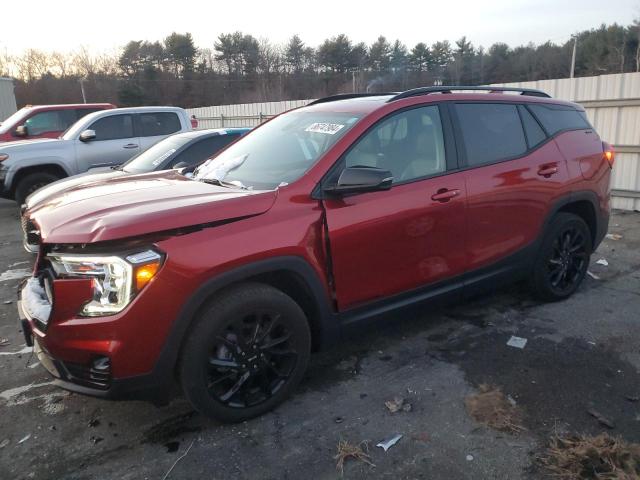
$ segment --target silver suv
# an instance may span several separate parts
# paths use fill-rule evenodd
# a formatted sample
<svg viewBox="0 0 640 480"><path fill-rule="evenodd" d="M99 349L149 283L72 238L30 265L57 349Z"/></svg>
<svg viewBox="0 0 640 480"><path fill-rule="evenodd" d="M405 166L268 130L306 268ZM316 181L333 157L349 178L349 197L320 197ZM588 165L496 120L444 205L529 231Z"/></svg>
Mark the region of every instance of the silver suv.
<svg viewBox="0 0 640 480"><path fill-rule="evenodd" d="M62 178L78 174L94 168L119 165L169 135L178 132L191 130L191 123L185 110L175 107L139 107L107 110L93 113L84 117L71 126L60 138L12 142L0 145L0 196L14 199L21 205L28 195L39 188Z"/></svg>

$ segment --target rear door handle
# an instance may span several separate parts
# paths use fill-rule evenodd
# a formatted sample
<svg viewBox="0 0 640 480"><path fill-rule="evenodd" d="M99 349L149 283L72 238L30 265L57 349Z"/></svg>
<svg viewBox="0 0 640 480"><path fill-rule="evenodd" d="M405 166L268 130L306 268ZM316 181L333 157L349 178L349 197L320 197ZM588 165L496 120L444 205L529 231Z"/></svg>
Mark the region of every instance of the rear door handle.
<svg viewBox="0 0 640 480"><path fill-rule="evenodd" d="M435 194L431 196L431 199L443 203L447 202L460 194L460 189L449 189L443 188L438 190Z"/></svg>
<svg viewBox="0 0 640 480"><path fill-rule="evenodd" d="M541 166L540 166L538 171L538 175L548 178L557 173L559 168L555 165L543 165Z"/></svg>
<svg viewBox="0 0 640 480"><path fill-rule="evenodd" d="M139 145L130 143L125 145L122 147L126 149L131 149L138 148L138 146Z"/></svg>

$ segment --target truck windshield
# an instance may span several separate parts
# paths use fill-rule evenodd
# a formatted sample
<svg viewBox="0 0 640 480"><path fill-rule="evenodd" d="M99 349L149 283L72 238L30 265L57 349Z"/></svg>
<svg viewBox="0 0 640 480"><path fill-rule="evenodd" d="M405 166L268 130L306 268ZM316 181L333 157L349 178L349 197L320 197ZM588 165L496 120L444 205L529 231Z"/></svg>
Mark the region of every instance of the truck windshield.
<svg viewBox="0 0 640 480"><path fill-rule="evenodd" d="M361 117L351 113L293 111L279 116L241 138L217 156L206 162L197 169L194 176L196 180L209 181L222 181L256 189L273 189L281 185L291 183L299 178L314 165L316 161L350 129L356 124Z"/></svg>
<svg viewBox="0 0 640 480"><path fill-rule="evenodd" d="M22 108L10 116L0 124L0 134L7 133L12 127L16 127L20 125L20 121L30 112L30 108Z"/></svg>

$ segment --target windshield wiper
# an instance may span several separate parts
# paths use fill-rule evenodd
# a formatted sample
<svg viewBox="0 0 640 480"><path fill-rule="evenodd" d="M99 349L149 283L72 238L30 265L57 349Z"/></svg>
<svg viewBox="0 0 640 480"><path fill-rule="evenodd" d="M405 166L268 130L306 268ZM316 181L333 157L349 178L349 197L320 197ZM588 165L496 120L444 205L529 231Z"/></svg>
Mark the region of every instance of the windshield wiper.
<svg viewBox="0 0 640 480"><path fill-rule="evenodd" d="M228 182L214 178L210 179L205 178L201 178L196 180L198 180L208 184L210 184L227 188L238 188L244 190L249 190L249 187L244 185L239 182L238 183L232 182Z"/></svg>

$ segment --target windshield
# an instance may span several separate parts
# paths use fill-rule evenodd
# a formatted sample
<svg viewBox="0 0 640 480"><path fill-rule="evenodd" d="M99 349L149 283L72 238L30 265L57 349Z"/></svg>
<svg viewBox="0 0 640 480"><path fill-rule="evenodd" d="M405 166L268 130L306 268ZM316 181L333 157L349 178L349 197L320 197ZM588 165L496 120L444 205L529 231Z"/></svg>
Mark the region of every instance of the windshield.
<svg viewBox="0 0 640 480"><path fill-rule="evenodd" d="M176 152L180 148L191 140L190 138L178 137L169 137L157 143L134 157L122 166L122 170L129 173L146 173L154 170Z"/></svg>
<svg viewBox="0 0 640 480"><path fill-rule="evenodd" d="M333 145L359 120L360 116L349 113L294 111L277 117L234 143L219 155L200 166L195 173L195 179L205 181L222 181L254 189L273 189L280 185L291 183L299 178Z"/></svg>
<svg viewBox="0 0 640 480"><path fill-rule="evenodd" d="M19 126L21 120L29 113L31 109L26 107L19 110L3 121L0 127L0 134L7 133L11 127L15 126Z"/></svg>

